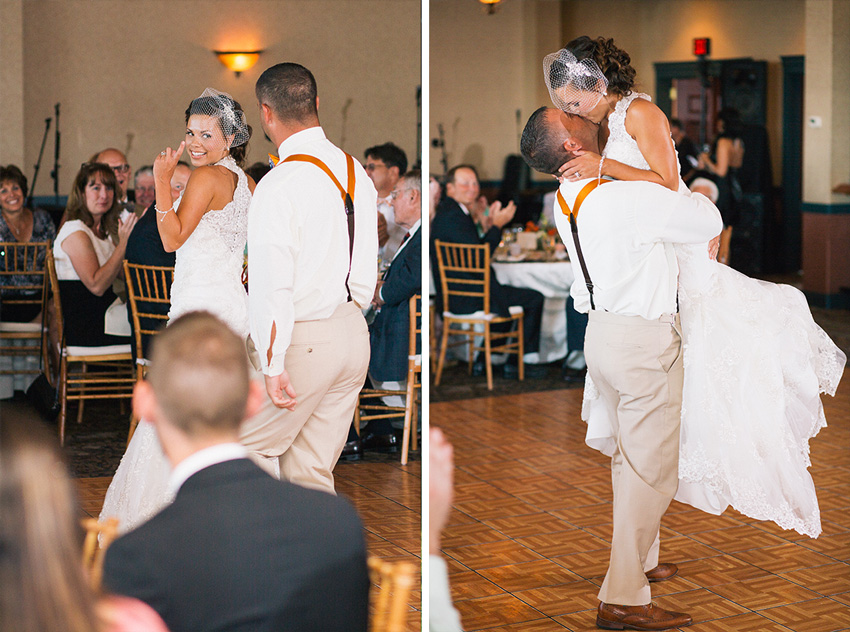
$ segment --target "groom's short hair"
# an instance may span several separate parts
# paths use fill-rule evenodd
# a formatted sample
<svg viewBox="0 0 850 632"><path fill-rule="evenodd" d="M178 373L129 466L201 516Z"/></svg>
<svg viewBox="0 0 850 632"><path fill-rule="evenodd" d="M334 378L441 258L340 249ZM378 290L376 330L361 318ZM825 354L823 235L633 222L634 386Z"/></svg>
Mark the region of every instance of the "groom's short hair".
<svg viewBox="0 0 850 632"><path fill-rule="evenodd" d="M245 416L250 378L245 344L230 328L212 314L198 311L189 313L178 318L154 338L147 377L151 385L159 408L170 423L188 435L196 437L212 433L228 432L238 429Z"/></svg>
<svg viewBox="0 0 850 632"><path fill-rule="evenodd" d="M574 156L564 148L563 139L570 134L562 130L556 130L546 117L546 113L551 109L544 106L535 111L529 119L522 133L520 149L523 157L529 166L539 172L558 175L559 168Z"/></svg>
<svg viewBox="0 0 850 632"><path fill-rule="evenodd" d="M284 121L293 120L303 123L309 123L318 117L317 104L317 85L314 75L306 68L297 63L285 62L271 67L264 71L259 78L255 87L256 97L260 103L268 105L279 119Z"/></svg>

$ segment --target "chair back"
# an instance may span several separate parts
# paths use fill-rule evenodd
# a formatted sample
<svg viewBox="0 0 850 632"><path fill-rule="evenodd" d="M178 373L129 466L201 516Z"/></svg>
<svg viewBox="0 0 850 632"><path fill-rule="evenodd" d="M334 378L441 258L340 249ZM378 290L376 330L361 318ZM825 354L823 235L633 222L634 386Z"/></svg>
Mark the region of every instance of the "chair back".
<svg viewBox="0 0 850 632"><path fill-rule="evenodd" d="M104 559L106 550L118 535L119 520L112 516L102 523L94 518L83 519L82 524L86 534L83 546L82 563L92 589L97 593L100 589L102 580Z"/></svg>
<svg viewBox="0 0 850 632"><path fill-rule="evenodd" d="M421 300L422 298L420 294L415 294L409 300L409 357L413 357L421 354ZM421 368L421 360L419 365Z"/></svg>
<svg viewBox="0 0 850 632"><path fill-rule="evenodd" d="M123 264L130 308L134 326L136 358L144 358L142 336L155 335L167 323L170 304L170 293L174 275L174 268L166 266L153 266L129 263L126 259Z"/></svg>
<svg viewBox="0 0 850 632"><path fill-rule="evenodd" d="M416 568L413 563L404 561L396 562L390 562L371 556L367 559L371 581L378 589L373 594L372 602L374 610L371 617L370 632L403 632L407 626L408 601L415 579Z"/></svg>
<svg viewBox="0 0 850 632"><path fill-rule="evenodd" d="M0 308L11 305L26 305L43 307L45 291L45 260L50 247L49 242L30 242L26 243L12 242L0 242L0 292L2 296Z"/></svg>
<svg viewBox="0 0 850 632"><path fill-rule="evenodd" d="M439 240L435 240L444 310L452 311L452 297L465 298L468 305L473 298L476 305L480 299L482 311L490 313L490 254L489 245L485 244L476 245L444 242ZM463 310L468 313L477 310Z"/></svg>
<svg viewBox="0 0 850 632"><path fill-rule="evenodd" d="M45 269L48 279L47 283L48 299L52 303L56 328L62 338L64 343L64 319L61 307L61 300L53 250L49 249L45 261Z"/></svg>

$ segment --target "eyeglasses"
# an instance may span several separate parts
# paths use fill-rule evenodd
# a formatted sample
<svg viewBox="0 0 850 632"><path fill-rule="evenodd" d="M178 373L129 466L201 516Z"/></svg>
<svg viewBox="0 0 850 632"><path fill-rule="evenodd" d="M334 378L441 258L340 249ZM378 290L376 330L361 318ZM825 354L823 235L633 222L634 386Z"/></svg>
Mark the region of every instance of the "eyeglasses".
<svg viewBox="0 0 850 632"><path fill-rule="evenodd" d="M411 190L410 188L406 188L402 190L395 190L391 191L390 196L391 199L394 200L398 197L397 196L403 193Z"/></svg>
<svg viewBox="0 0 850 632"><path fill-rule="evenodd" d="M369 162L371 163L367 163L364 167L366 171L373 171L379 168L386 168L386 165L383 163L373 163Z"/></svg>
<svg viewBox="0 0 850 632"><path fill-rule="evenodd" d="M119 165L111 166L112 170L116 173L128 173L130 169L130 165L125 163Z"/></svg>

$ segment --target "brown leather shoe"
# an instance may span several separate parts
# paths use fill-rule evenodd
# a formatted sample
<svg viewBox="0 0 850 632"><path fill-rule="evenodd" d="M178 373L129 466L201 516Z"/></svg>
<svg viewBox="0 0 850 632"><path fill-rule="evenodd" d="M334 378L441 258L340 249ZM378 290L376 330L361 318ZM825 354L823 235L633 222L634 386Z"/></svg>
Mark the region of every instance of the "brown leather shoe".
<svg viewBox="0 0 850 632"><path fill-rule="evenodd" d="M639 606L628 606L600 603L598 607L596 625L600 628L610 630L634 630L647 631L666 630L689 626L692 622L692 617L684 613L673 612L664 610L653 603Z"/></svg>
<svg viewBox="0 0 850 632"><path fill-rule="evenodd" d="M648 581L651 582L658 582L667 580L673 577L678 573L678 569L677 565L670 563L661 563L653 569L645 573Z"/></svg>

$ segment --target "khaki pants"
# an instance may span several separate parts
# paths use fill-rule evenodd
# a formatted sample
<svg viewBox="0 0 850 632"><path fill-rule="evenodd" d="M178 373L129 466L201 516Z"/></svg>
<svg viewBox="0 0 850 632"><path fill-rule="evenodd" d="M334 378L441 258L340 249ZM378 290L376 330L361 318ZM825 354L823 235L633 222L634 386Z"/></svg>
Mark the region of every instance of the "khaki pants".
<svg viewBox="0 0 850 632"><path fill-rule="evenodd" d="M588 370L600 393L617 412L617 447L612 458L613 512L613 530L610 565L598 597L604 603L635 606L651 603L651 592L644 573L658 564L658 536L661 519L677 490L680 422L683 381L683 367L681 353L681 330L678 317L667 316L658 321L594 311L590 312L585 347Z"/></svg>
<svg viewBox="0 0 850 632"><path fill-rule="evenodd" d="M261 411L243 424L240 440L260 463L272 471L268 459L277 459L281 478L304 486L334 493L333 469L344 447L352 421L358 395L364 383L370 356L368 328L360 310L353 301L340 306L329 319L295 322L291 341L285 357L285 366L296 393L297 407L292 411L276 408L269 398ZM257 352L249 340L249 354L255 367L260 367ZM258 371L256 378L264 383L263 374Z"/></svg>

